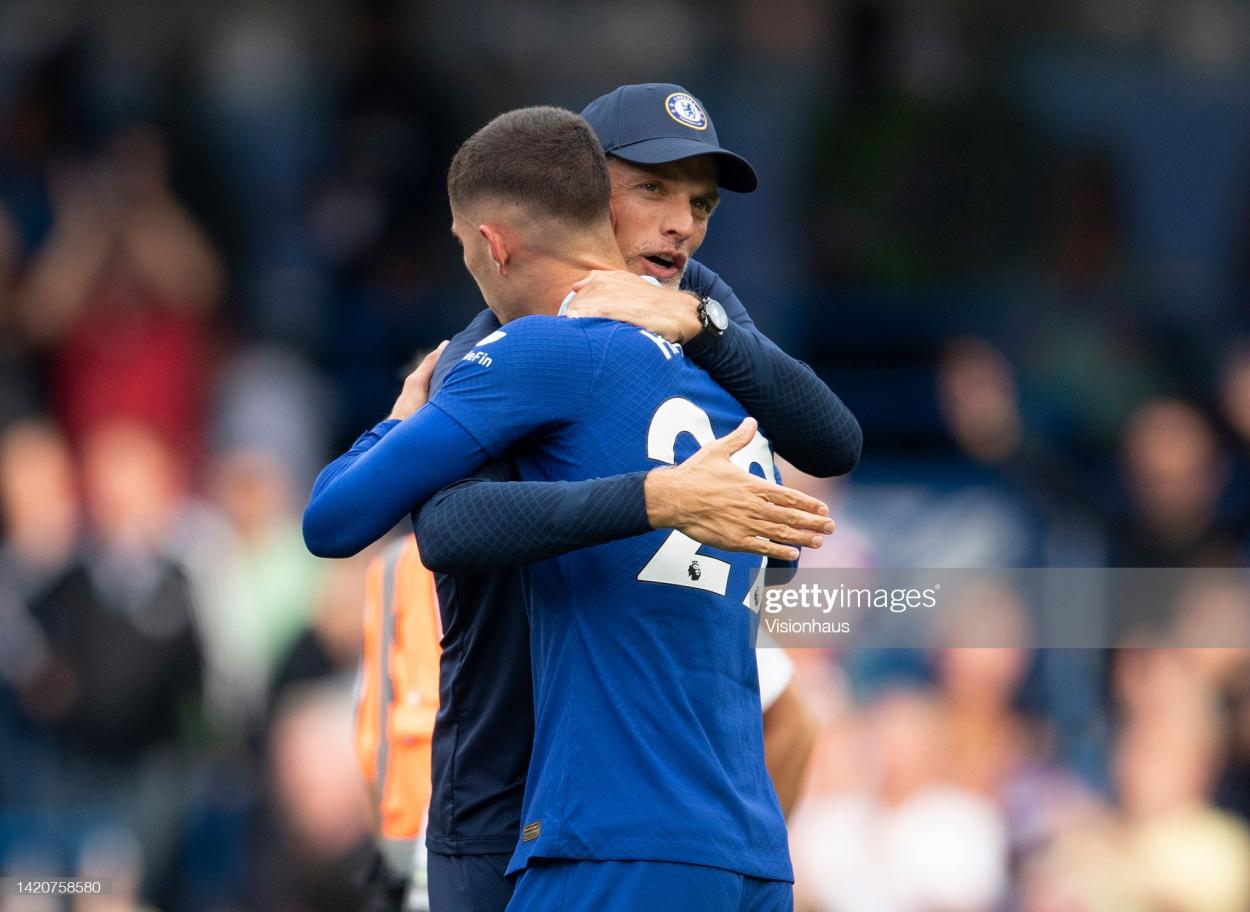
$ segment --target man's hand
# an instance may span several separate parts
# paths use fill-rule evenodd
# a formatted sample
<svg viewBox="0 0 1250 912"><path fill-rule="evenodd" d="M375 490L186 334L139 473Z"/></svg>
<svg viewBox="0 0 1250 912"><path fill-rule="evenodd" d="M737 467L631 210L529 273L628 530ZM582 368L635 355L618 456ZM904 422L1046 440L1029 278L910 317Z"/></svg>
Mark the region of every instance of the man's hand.
<svg viewBox="0 0 1250 912"><path fill-rule="evenodd" d="M698 301L693 295L672 289L655 286L632 273L622 270L595 270L571 287L577 293L565 314L571 317L600 317L630 323L657 334L671 342L684 343L698 335L703 328L697 312Z"/></svg>
<svg viewBox="0 0 1250 912"><path fill-rule="evenodd" d="M449 341L445 340L423 358L417 366L405 379L402 390L391 411L389 419L404 420L419 410L428 402L430 381L439 357Z"/></svg>
<svg viewBox="0 0 1250 912"><path fill-rule="evenodd" d="M676 467L652 470L646 477L644 487L648 516L653 528L673 528L704 544L726 550L755 553L783 560L798 559L797 546L818 548L835 527L825 504L800 492L748 474L729 460L731 455L748 444L755 435L757 423L748 417L734 432L707 445Z"/></svg>

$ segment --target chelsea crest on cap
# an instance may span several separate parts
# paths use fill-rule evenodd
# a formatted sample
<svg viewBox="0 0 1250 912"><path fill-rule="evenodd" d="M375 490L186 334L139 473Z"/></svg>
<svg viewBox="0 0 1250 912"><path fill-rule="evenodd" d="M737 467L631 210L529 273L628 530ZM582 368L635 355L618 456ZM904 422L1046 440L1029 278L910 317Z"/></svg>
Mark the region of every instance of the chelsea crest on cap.
<svg viewBox="0 0 1250 912"><path fill-rule="evenodd" d="M678 122L697 130L703 130L707 128L709 122L705 111L694 97L685 92L674 92L665 99L665 105L668 112Z"/></svg>

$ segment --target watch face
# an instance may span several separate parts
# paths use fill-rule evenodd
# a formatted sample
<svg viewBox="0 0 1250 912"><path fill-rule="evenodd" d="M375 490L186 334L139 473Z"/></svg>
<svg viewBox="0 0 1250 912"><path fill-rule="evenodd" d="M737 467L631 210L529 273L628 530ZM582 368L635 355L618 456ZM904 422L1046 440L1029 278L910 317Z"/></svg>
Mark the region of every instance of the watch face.
<svg viewBox="0 0 1250 912"><path fill-rule="evenodd" d="M728 324L728 320L727 315L720 303L714 299L708 298L705 304L705 311L709 321L718 332L724 332Z"/></svg>

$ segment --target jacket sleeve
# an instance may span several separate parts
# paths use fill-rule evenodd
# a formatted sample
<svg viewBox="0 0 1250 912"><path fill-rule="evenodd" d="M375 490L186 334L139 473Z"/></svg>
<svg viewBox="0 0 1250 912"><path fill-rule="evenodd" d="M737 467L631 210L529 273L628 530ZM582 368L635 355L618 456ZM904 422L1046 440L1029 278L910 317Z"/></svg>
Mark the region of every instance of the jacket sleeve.
<svg viewBox="0 0 1250 912"><path fill-rule="evenodd" d="M777 452L803 472L822 477L846 474L857 465L862 449L862 430L851 411L808 365L786 354L759 331L736 294L717 274L693 260L688 264L685 288L717 300L725 309L731 324L719 340L705 332L684 346L685 351L758 420Z"/></svg>

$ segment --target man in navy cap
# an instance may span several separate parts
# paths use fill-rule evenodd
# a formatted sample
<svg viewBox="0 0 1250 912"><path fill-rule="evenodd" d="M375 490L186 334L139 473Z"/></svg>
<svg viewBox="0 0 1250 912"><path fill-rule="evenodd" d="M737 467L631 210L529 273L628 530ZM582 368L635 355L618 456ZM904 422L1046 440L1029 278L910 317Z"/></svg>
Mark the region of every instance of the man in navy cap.
<svg viewBox="0 0 1250 912"><path fill-rule="evenodd" d="M581 113L598 136L608 158L613 194L613 215L618 241L632 273L652 276L668 287L684 287L716 301L711 317L715 324L727 302L737 311L736 297L726 285L715 289L725 300L710 293L716 284L711 272L695 264L689 276L685 275L690 259L705 237L711 215L719 203L719 188L747 194L759 183L755 171L744 158L720 146L714 124L699 101L680 87L669 83L622 86L593 102ZM570 310L574 315L624 317L616 308L631 307L631 314L647 312L653 328L673 341L688 342L701 335L707 314L676 297L655 295L650 301L639 301L625 275L607 273L593 276L579 288L579 299ZM676 317L672 325L665 324L656 314ZM714 330L700 341L720 341Z"/></svg>
<svg viewBox="0 0 1250 912"><path fill-rule="evenodd" d="M713 472L680 474L677 469L577 482L519 482L511 465L500 461L431 498L416 520L417 535L424 563L437 572L444 633L439 710L433 745L433 790L427 835L430 909L503 910L512 892L504 871L520 835L520 809L533 732L528 637L521 567L580 548L664 528L680 529L698 542L727 549L753 551L746 529L763 515L746 516L745 495ZM786 355L760 333L727 283L691 258L702 242L721 189L749 193L757 184L755 172L743 158L721 147L707 111L693 95L676 85L652 84L622 87L594 102L583 112L608 155L614 231L630 272L595 272L576 285L568 315L608 317L636 324L677 344L755 417L777 451L802 470L823 476L848 472L858 459L862 436L852 414L808 367ZM477 343L500 328L490 310L484 311L443 350L429 387L432 392ZM776 556L810 540L812 529L792 509L769 519L795 527L773 537ZM416 412L428 393L418 385L407 387L393 415ZM776 752L783 756L806 757L803 749ZM638 281L638 275L651 276L664 288Z"/></svg>

